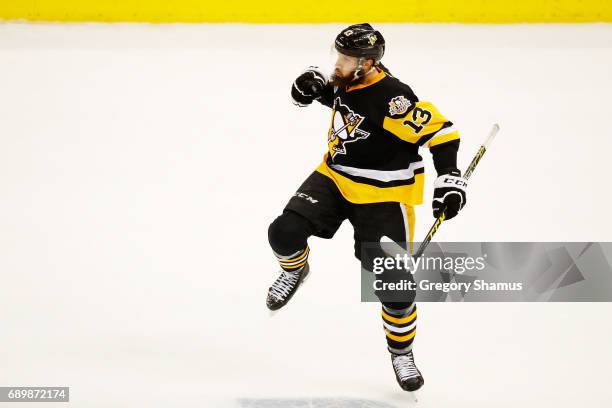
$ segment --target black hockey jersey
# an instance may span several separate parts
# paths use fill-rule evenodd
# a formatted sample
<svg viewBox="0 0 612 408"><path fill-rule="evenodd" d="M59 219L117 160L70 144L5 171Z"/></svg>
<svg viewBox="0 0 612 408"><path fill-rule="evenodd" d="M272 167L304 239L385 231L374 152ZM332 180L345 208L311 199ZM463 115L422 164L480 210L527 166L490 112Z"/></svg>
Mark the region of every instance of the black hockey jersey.
<svg viewBox="0 0 612 408"><path fill-rule="evenodd" d="M331 179L345 198L352 203L360 204L392 201L414 206L423 202L424 164L419 152L420 147L432 147L451 142L458 145L459 134L452 125L435 107L431 102L420 102L409 86L401 82L386 71L380 71L370 84L360 84L340 90L329 87L318 101L332 108L331 125L327 136L328 150L322 162L316 170Z"/></svg>

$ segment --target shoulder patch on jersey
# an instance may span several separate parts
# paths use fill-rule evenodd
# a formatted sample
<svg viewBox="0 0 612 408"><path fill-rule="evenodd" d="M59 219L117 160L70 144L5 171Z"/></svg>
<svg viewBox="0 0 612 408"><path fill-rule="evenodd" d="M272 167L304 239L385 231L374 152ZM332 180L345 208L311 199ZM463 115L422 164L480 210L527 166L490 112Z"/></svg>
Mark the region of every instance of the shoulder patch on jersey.
<svg viewBox="0 0 612 408"><path fill-rule="evenodd" d="M392 98L389 103L389 112L390 116L393 116L403 114L407 112L411 105L411 103L405 96L401 95Z"/></svg>

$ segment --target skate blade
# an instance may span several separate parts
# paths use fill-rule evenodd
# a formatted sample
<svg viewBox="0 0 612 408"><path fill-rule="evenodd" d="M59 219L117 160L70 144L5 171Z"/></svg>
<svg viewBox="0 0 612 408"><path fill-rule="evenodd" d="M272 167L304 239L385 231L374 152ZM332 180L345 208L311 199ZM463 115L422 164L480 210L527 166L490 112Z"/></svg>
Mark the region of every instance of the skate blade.
<svg viewBox="0 0 612 408"><path fill-rule="evenodd" d="M417 391L411 391L413 392L408 392L408 393L414 402L414 403L418 403L418 396Z"/></svg>

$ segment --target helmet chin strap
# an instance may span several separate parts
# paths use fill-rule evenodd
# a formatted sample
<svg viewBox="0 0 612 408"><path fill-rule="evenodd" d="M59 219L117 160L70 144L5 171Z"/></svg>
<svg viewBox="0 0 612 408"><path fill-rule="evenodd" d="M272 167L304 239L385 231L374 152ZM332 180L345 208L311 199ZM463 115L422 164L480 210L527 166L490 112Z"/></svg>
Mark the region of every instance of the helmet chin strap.
<svg viewBox="0 0 612 408"><path fill-rule="evenodd" d="M373 64L369 71L365 74L361 73L363 69L363 65L365 61L365 57L360 57L358 60L358 64L353 76L353 81L356 81L362 77L368 74L373 71L375 67Z"/></svg>

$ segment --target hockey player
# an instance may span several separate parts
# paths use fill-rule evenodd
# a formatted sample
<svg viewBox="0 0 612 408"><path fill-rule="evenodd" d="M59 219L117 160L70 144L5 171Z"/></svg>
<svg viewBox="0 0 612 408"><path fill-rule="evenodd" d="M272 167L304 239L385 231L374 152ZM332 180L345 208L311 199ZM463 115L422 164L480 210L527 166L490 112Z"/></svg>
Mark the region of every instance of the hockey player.
<svg viewBox="0 0 612 408"><path fill-rule="evenodd" d="M418 148L430 148L438 176L434 184L433 214L436 218L446 206L446 219L452 219L466 203L465 182L457 168L456 158L459 145L459 135L453 124L442 115L431 102L420 101L409 86L396 79L380 62L386 47L383 36L370 25L365 23L348 26L336 37L334 46L337 53L336 67L330 80L316 67L307 68L293 83L291 93L294 103L299 106L308 106L315 100L332 109L331 125L327 137L327 151L322 162L303 183L285 207L283 213L272 222L268 231L269 241L283 271L270 288L267 297L267 307L272 310L279 309L289 301L309 272L307 240L311 235L331 239L343 221L348 218L354 228L355 256L361 260L361 243L366 242L379 242L384 235L399 243L412 242L415 219L413 206L423 203L424 165ZM381 301L383 326L397 381L405 391L415 391L425 383L414 361L412 346L416 332L416 306L413 296L400 302Z"/></svg>

